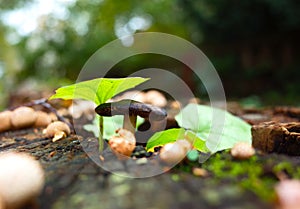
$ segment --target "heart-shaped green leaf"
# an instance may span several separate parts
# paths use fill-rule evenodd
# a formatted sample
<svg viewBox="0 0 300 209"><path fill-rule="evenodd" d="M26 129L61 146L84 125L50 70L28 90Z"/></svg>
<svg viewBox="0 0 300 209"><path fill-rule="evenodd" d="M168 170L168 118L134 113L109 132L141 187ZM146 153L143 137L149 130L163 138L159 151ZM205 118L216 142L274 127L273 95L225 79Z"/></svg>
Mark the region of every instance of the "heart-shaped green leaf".
<svg viewBox="0 0 300 209"><path fill-rule="evenodd" d="M82 99L92 101L97 105L102 104L116 95L124 91L134 87L150 79L149 78L133 77L126 78L99 78L81 82L74 84L62 87L56 90L55 94L50 97L49 100L58 98L63 99Z"/></svg>
<svg viewBox="0 0 300 209"><path fill-rule="evenodd" d="M247 142L251 144L251 126L247 123L239 118L223 110L203 105L189 104L178 114L175 118L180 127L193 131L200 138L206 141L206 145L212 153L226 149L232 148L234 144L238 142L243 141Z"/></svg>
<svg viewBox="0 0 300 209"><path fill-rule="evenodd" d="M146 147L147 151L152 152L153 152L155 147L157 147L165 145L165 144L174 142L181 139L185 139L189 141L190 141L194 148L202 152L209 152L208 148L206 147L205 142L194 133L191 131L187 131L183 128L172 128L174 129L170 129L163 131L155 133L148 141Z"/></svg>

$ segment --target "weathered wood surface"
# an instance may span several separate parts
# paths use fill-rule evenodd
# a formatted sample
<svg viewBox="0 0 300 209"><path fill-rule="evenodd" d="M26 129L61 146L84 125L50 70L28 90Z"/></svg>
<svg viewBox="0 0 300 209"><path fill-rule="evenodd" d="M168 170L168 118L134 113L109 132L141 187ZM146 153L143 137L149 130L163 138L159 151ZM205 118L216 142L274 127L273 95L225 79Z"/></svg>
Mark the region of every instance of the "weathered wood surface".
<svg viewBox="0 0 300 209"><path fill-rule="evenodd" d="M216 179L211 173L207 178L195 177L189 172L185 172L179 169L173 169L160 175L152 177L139 179L122 177L122 175L128 175L123 163L112 158L106 158L106 165L111 165L117 175L106 171L89 158L86 152L88 143L81 143L89 138L76 135L72 135L63 140L53 143L42 135L41 130L27 129L25 130L13 131L4 133L0 135L0 152L12 150L16 151L29 153L39 160L45 170L46 176L46 184L43 192L38 198L36 208L47 209L61 209L66 208L79 209L92 209L96 208L111 209L138 209L142 208L149 209L176 209L189 208L218 209L225 208L261 209L273 208L273 205L262 200L251 191L243 189L238 185L239 180L230 179ZM272 120L277 117L281 121L295 121L299 120L299 115L295 111L285 110L281 110L274 114L274 111L250 111L235 113L254 124L264 121ZM130 171L139 171L141 167L151 169L162 169L162 167L156 167L149 159L145 164L139 164L132 162L125 165L130 167ZM269 156L262 155L262 159L269 161ZM278 163L287 159L279 156ZM299 159L295 158L296 165L300 164ZM24 208L32 208L32 205ZM290 114L287 118L286 114Z"/></svg>
<svg viewBox="0 0 300 209"><path fill-rule="evenodd" d="M122 177L122 174L126 175L123 170L118 175L110 173L104 170L92 161L84 151L81 145L82 137L75 135L71 136L65 139L52 144L51 139L44 138L40 131L35 133L32 129L24 130L5 133L0 136L0 152L9 151L28 152L41 162L46 173L46 184L43 193L39 196L36 208L47 209L79 208L100 209L98 208L108 209L113 208L118 209L138 209L142 208L155 209L210 208L271 208L271 206L260 199L250 191L240 191L239 187L231 182L227 182L220 183L212 179L196 177L191 174L182 171L174 170L153 177L137 179L133 178ZM130 164L130 166L138 168L148 164ZM121 165L120 161L109 162ZM33 208L31 205L23 208Z"/></svg>
<svg viewBox="0 0 300 209"><path fill-rule="evenodd" d="M290 155L295 155L300 156L300 122L285 123L265 122L266 123L261 123L252 127L252 136L253 140L252 141L253 147L269 153L274 152L278 153L282 153Z"/></svg>

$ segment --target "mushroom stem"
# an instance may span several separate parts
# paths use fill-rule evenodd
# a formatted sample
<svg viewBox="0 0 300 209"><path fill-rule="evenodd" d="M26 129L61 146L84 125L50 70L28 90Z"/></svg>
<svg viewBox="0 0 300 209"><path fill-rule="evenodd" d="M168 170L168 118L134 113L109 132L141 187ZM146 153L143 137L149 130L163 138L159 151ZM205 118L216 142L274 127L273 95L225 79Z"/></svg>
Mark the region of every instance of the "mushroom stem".
<svg viewBox="0 0 300 209"><path fill-rule="evenodd" d="M99 135L98 139L99 147L99 152L101 153L103 151L104 147L104 143L103 140L104 142L103 135L103 116L99 115Z"/></svg>
<svg viewBox="0 0 300 209"><path fill-rule="evenodd" d="M124 115L123 126L123 128L129 131L134 134L135 133L136 125L137 116L132 114L126 115L128 114Z"/></svg>

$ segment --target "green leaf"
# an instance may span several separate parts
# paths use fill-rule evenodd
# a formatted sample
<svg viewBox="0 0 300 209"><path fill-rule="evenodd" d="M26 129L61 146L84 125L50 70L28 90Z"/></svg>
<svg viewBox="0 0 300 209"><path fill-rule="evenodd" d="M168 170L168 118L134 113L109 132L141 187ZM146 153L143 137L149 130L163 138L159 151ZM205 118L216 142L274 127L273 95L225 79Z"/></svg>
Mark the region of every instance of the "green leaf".
<svg viewBox="0 0 300 209"><path fill-rule="evenodd" d="M111 78L99 78L81 82L74 84L62 87L56 90L55 94L48 99L58 99L56 98L65 99L82 99L92 101L97 105L102 104L116 95L124 91L134 87L150 79L149 78L133 77L126 78L119 78L115 79Z"/></svg>
<svg viewBox="0 0 300 209"><path fill-rule="evenodd" d="M103 117L103 128L104 126L103 137L105 139L109 139L114 135L116 135L115 131L117 130L115 129L122 128L123 126L123 120L124 116L120 115L114 115L116 116L108 117ZM92 123L93 124L85 124L83 127L85 130L93 133L95 137L99 137L99 117L97 114ZM137 129L144 121L144 119L138 116L137 115L136 128Z"/></svg>
<svg viewBox="0 0 300 209"><path fill-rule="evenodd" d="M199 151L206 153L210 152L211 151L207 148L206 143L203 139L204 138L202 138L195 133L189 130L186 130L185 133L185 139L186 139L192 143L193 147Z"/></svg>
<svg viewBox="0 0 300 209"><path fill-rule="evenodd" d="M151 137L150 138L147 143L146 148L148 152L153 152L155 147L162 146L165 144L169 143L174 142L179 139L183 139L184 137L185 129L181 128L172 128L174 129L170 129L163 131L161 131L156 133Z"/></svg>
<svg viewBox="0 0 300 209"><path fill-rule="evenodd" d="M153 152L155 147L163 146L164 145L168 143L174 142L181 139L186 139L190 141L193 145L193 147L202 152L207 152L209 151L205 144L205 142L194 133L190 131L187 131L183 128L172 128L174 129L170 129L155 133L148 141L146 147L147 151L149 152Z"/></svg>
<svg viewBox="0 0 300 209"><path fill-rule="evenodd" d="M188 104L175 118L179 126L190 130L194 132L197 136L206 141L206 145L212 153L226 149L232 148L235 143L242 141L246 142L251 143L251 126L247 123L239 118L223 110L202 105L192 104Z"/></svg>

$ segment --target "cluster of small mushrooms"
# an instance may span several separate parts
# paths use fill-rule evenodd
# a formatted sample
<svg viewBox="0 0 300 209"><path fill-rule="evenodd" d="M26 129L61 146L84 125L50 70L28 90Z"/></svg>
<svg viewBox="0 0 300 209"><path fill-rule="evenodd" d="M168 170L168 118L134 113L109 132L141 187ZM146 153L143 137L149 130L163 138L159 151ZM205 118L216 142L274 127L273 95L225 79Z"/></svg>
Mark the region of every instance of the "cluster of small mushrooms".
<svg viewBox="0 0 300 209"><path fill-rule="evenodd" d="M44 186L45 180L44 170L38 161L28 154L8 151L0 153L0 209L15 209L20 208L27 204L30 204L41 192ZM33 109L32 107L26 106L21 106L11 110L6 110L0 113L0 133L2 132L27 128L45 128L42 133L47 137L52 138L53 142L63 138L70 134L70 128L66 123L59 121L55 114Z"/></svg>
<svg viewBox="0 0 300 209"><path fill-rule="evenodd" d="M46 127L43 132L47 137L53 137L53 142L63 138L70 134L71 131L68 125L64 122L58 121L56 115L52 113L48 113L38 110L37 111L30 107L22 106L11 111L7 110L0 113L0 132L8 131L11 130L27 128L32 127Z"/></svg>
<svg viewBox="0 0 300 209"><path fill-rule="evenodd" d="M17 108L12 111L8 110L0 113L0 120L2 121L0 125L0 132L6 131L14 129L19 129L31 127L44 127L51 123L53 121L57 120L55 116L56 115L46 113L42 111L36 111L32 108L30 107L22 106Z"/></svg>

